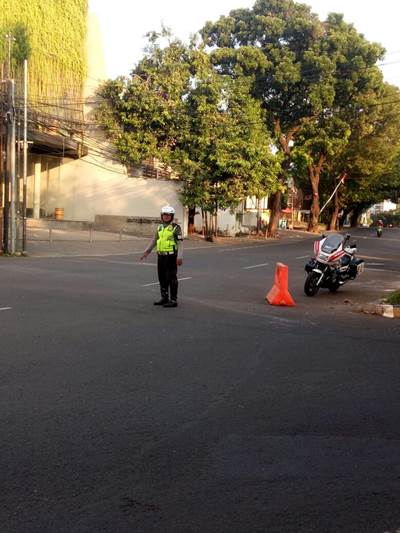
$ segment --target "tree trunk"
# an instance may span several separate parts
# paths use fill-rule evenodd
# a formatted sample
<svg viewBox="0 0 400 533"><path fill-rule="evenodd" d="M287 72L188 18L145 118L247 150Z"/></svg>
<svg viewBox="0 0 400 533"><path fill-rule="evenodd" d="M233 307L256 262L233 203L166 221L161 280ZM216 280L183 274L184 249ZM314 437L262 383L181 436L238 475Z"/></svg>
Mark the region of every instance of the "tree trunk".
<svg viewBox="0 0 400 533"><path fill-rule="evenodd" d="M257 210L256 231L256 236L260 235L261 229L261 221L260 202L260 198L257 198L257 202L256 206Z"/></svg>
<svg viewBox="0 0 400 533"><path fill-rule="evenodd" d="M310 223L309 221L308 231L316 233L318 232L318 222L320 210L319 201L319 194L318 190L319 180L319 175L317 179L314 175L313 179L310 175L310 179L312 187L313 194L312 199L311 212Z"/></svg>
<svg viewBox="0 0 400 533"><path fill-rule="evenodd" d="M359 208L354 208L351 215L350 222L351 227L357 227L358 221L361 211Z"/></svg>
<svg viewBox="0 0 400 533"><path fill-rule="evenodd" d="M216 238L217 237L218 229L218 204L216 201L214 208L214 223L213 234Z"/></svg>
<svg viewBox="0 0 400 533"><path fill-rule="evenodd" d="M202 211L203 220L204 228L203 233L205 240L209 241L213 241L213 222L214 216L213 218L213 213L206 211Z"/></svg>
<svg viewBox="0 0 400 533"><path fill-rule="evenodd" d="M286 181L287 173L290 167L291 159L291 142L300 128L302 126L298 125L291 128L286 134L282 134L280 120L276 118L274 121L274 125L275 135L278 140L282 151L285 156L285 158L282 164L282 170L279 177L279 180L283 185ZM266 234L266 237L276 237L277 233L278 225L281 214L282 191L278 190L274 195L273 200L273 204L271 216Z"/></svg>
<svg viewBox="0 0 400 533"><path fill-rule="evenodd" d="M338 228L338 220L339 208L337 207L335 207L332 213L329 225L329 230L332 231L337 230Z"/></svg>
<svg viewBox="0 0 400 533"><path fill-rule="evenodd" d="M190 235L194 233L195 231L195 223L194 225L195 219L196 209L194 208L189 208L188 213L188 234Z"/></svg>
<svg viewBox="0 0 400 533"><path fill-rule="evenodd" d="M281 213L281 207L282 193L279 189L274 195L272 211L271 216L268 227L267 233L266 237L276 237L277 233L278 225Z"/></svg>
<svg viewBox="0 0 400 533"><path fill-rule="evenodd" d="M332 213L330 222L329 226L329 230L334 230L338 229L338 216L340 209L340 205L338 191L336 191L334 199L334 208Z"/></svg>
<svg viewBox="0 0 400 533"><path fill-rule="evenodd" d="M203 209L201 210L202 216L202 229L203 237L206 237L208 233L207 214Z"/></svg>
<svg viewBox="0 0 400 533"><path fill-rule="evenodd" d="M319 231L318 225L318 221L320 212L319 197L319 187L320 175L323 164L325 160L325 156L321 154L317 165L313 164L309 165L308 171L312 189L313 197L312 195L311 216L309 224L308 231L316 233Z"/></svg>

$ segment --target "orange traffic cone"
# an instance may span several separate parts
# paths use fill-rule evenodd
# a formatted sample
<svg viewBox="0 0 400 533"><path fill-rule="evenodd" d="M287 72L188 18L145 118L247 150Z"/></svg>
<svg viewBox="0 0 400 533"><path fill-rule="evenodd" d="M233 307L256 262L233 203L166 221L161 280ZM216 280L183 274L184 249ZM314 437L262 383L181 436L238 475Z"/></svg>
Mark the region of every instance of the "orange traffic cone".
<svg viewBox="0 0 400 533"><path fill-rule="evenodd" d="M277 263L276 267L274 285L271 289L266 296L266 300L272 305L289 306L294 306L296 305L288 290L288 266L281 263Z"/></svg>

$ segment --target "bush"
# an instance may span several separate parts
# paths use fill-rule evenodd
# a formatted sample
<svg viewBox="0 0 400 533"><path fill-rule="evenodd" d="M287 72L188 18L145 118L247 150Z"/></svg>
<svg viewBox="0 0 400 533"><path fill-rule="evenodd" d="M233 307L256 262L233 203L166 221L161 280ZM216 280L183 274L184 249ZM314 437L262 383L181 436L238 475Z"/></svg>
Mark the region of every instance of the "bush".
<svg viewBox="0 0 400 533"><path fill-rule="evenodd" d="M400 305L400 290L397 290L392 293L386 298L384 299L385 303L393 305Z"/></svg>

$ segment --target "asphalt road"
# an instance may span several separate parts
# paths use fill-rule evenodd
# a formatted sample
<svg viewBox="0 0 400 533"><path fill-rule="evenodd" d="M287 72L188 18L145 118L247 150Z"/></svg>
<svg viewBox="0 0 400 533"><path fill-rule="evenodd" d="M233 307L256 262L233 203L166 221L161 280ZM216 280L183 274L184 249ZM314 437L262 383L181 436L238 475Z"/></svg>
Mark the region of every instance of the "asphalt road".
<svg viewBox="0 0 400 533"><path fill-rule="evenodd" d="M393 228L377 239L371 230L356 231L360 256L367 258L366 273L333 295L321 290L314 299L303 295L304 263L312 252L312 238L295 233L273 243L253 242L219 246L187 242L181 273L179 306L175 309L156 308L151 304L158 294L154 256L141 264L138 259L142 243L132 244L132 252L64 257L0 258L0 325L1 337L0 392L1 411L0 422L0 530L5 533L129 533L282 533L330 532L361 533L394 533L400 526L400 321L356 313L354 305L379 298L386 291L400 287L400 231ZM263 299L272 285L277 260L289 265L289 288L298 306L292 308L271 307Z"/></svg>

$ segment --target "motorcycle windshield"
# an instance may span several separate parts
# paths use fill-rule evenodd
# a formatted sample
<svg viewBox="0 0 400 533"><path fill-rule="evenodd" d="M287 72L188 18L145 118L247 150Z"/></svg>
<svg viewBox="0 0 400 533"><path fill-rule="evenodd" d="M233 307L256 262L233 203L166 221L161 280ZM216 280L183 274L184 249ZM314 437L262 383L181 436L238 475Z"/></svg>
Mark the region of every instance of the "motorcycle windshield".
<svg viewBox="0 0 400 533"><path fill-rule="evenodd" d="M330 254L339 248L343 241L343 236L338 234L334 234L327 237L321 248L321 251Z"/></svg>

